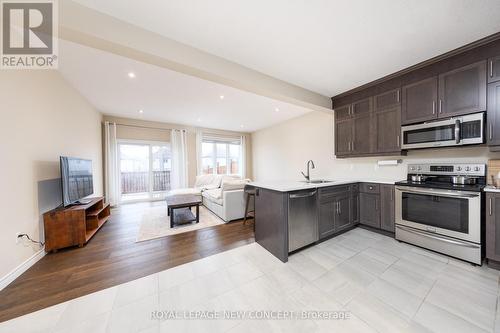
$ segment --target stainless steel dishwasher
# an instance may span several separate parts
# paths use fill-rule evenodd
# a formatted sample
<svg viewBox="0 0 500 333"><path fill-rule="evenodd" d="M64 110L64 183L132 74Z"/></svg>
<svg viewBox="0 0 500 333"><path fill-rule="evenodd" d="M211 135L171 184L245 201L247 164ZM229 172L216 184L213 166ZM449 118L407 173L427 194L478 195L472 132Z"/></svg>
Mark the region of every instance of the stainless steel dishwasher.
<svg viewBox="0 0 500 333"><path fill-rule="evenodd" d="M290 193L288 200L288 225L289 247L289 252L293 251L313 243L317 241L319 237L318 235L317 190L309 190L307 191L301 191Z"/></svg>

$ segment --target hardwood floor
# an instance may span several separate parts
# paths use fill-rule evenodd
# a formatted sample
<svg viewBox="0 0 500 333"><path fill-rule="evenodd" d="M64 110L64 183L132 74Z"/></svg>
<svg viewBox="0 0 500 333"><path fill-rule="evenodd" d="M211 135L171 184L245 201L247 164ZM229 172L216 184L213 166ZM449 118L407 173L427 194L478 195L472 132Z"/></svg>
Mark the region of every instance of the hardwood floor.
<svg viewBox="0 0 500 333"><path fill-rule="evenodd" d="M85 247L70 249L48 254L6 288L0 292L0 322L4 321L72 299L161 271L179 265L250 243L254 242L253 221L249 220L245 226L241 220L222 225L138 243L135 242L140 220L144 210L153 205L165 205L162 202L125 205L113 211L110 219Z"/></svg>

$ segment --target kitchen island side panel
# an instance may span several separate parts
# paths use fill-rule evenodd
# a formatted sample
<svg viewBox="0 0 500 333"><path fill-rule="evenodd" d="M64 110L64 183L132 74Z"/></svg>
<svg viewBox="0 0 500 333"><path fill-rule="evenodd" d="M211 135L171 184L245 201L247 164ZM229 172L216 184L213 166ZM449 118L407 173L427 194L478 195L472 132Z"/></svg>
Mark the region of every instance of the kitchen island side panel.
<svg viewBox="0 0 500 333"><path fill-rule="evenodd" d="M258 188L255 199L255 238L256 242L282 261L287 263L288 259L288 197L287 193L260 188Z"/></svg>

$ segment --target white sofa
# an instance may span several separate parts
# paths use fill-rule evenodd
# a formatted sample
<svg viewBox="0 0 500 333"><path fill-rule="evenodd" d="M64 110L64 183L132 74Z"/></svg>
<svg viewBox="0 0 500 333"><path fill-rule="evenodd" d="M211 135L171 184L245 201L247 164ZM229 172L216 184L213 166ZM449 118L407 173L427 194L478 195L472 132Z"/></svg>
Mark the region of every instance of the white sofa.
<svg viewBox="0 0 500 333"><path fill-rule="evenodd" d="M184 195L188 194L201 195L203 204L207 208L226 222L243 218L245 210L245 201L244 186L250 180L243 180L238 176L206 175L201 175L196 178L195 186L192 188L176 189L169 192L167 196L176 195Z"/></svg>

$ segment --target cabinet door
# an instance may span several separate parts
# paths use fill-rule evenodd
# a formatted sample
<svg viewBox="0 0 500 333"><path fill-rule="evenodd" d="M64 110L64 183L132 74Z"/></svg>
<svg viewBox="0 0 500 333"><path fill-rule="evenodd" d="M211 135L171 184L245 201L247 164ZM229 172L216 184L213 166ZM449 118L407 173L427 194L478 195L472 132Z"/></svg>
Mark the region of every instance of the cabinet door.
<svg viewBox="0 0 500 333"><path fill-rule="evenodd" d="M500 81L493 83L489 84L488 91L488 96L487 119L487 142L489 146L500 145Z"/></svg>
<svg viewBox="0 0 500 333"><path fill-rule="evenodd" d="M477 112L486 111L486 89L487 83L486 74L487 68L486 61L482 61L470 65L459 68L443 74L439 75L439 93L438 118L447 117Z"/></svg>
<svg viewBox="0 0 500 333"><path fill-rule="evenodd" d="M346 229L352 225L351 220L351 199L350 194L351 193L347 192L344 194L336 197L336 204L338 209L335 218L335 232L340 231Z"/></svg>
<svg viewBox="0 0 500 333"><path fill-rule="evenodd" d="M486 196L487 205L486 220L486 257L496 261L500 261L500 194L494 193L487 193Z"/></svg>
<svg viewBox="0 0 500 333"><path fill-rule="evenodd" d="M380 228L380 205L379 201L381 196L377 194L361 193L359 194L360 202L360 224L367 225L376 228Z"/></svg>
<svg viewBox="0 0 500 333"><path fill-rule="evenodd" d="M356 116L364 115L367 114L371 113L372 109L372 99L371 97L355 102L352 104L351 115Z"/></svg>
<svg viewBox="0 0 500 333"><path fill-rule="evenodd" d="M351 106L350 104L348 105L339 107L334 109L334 115L336 120L340 120L347 119L351 116Z"/></svg>
<svg viewBox="0 0 500 333"><path fill-rule="evenodd" d="M381 229L392 232L395 232L395 203L394 198L395 195L394 190L394 186L389 184L382 184L380 190L381 212L381 216L380 225Z"/></svg>
<svg viewBox="0 0 500 333"><path fill-rule="evenodd" d="M335 216L337 212L337 206L336 202L333 197L332 199L320 202L319 209L319 239L322 239L334 233L335 231Z"/></svg>
<svg viewBox="0 0 500 333"><path fill-rule="evenodd" d="M346 119L348 120L336 121L335 126L335 154L338 156L347 155L351 154L353 137L353 119Z"/></svg>
<svg viewBox="0 0 500 333"><path fill-rule="evenodd" d="M489 83L493 82L500 81L500 56L496 56L498 57L491 58L489 59L488 64L488 81Z"/></svg>
<svg viewBox="0 0 500 333"><path fill-rule="evenodd" d="M437 77L433 77L402 87L402 124L409 124L434 119L437 117L436 112L436 105L438 89L438 81Z"/></svg>
<svg viewBox="0 0 500 333"><path fill-rule="evenodd" d="M353 189L352 191L351 198L351 221L353 225L358 224L359 222L359 193L358 191Z"/></svg>
<svg viewBox="0 0 500 333"><path fill-rule="evenodd" d="M375 142L376 146L374 151L379 152L397 152L401 150L400 145L401 121L401 108L397 105L396 107L390 108L382 112L376 112L374 115L375 120L374 121L376 139Z"/></svg>
<svg viewBox="0 0 500 333"><path fill-rule="evenodd" d="M374 108L375 112L383 111L389 108L393 108L401 105L400 93L401 93L400 89L398 88L378 95L374 97Z"/></svg>
<svg viewBox="0 0 500 333"><path fill-rule="evenodd" d="M353 154L363 154L372 152L372 117L371 113L358 116L353 119L354 124L353 129L353 137L351 149Z"/></svg>

